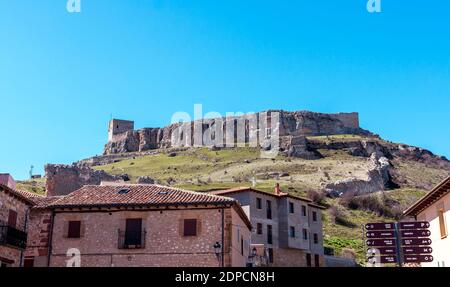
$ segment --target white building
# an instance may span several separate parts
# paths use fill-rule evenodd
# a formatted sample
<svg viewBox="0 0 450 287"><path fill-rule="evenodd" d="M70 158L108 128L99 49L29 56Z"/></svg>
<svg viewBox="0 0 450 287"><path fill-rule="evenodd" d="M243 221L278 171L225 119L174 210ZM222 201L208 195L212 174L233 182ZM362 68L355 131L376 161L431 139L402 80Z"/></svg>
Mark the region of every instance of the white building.
<svg viewBox="0 0 450 287"><path fill-rule="evenodd" d="M438 185L404 212L407 216L415 217L414 218L419 221L426 221L430 222L430 226L432 245L434 261L430 263L422 263L422 266L431 267L450 267L450 240L448 237L448 223L450 220L450 177L449 177Z"/></svg>

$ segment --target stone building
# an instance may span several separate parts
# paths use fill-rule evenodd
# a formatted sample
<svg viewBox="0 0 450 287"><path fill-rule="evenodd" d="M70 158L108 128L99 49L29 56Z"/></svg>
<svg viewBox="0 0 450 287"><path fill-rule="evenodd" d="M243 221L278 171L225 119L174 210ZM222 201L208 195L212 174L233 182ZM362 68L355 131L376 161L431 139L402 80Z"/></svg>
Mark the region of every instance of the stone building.
<svg viewBox="0 0 450 287"><path fill-rule="evenodd" d="M429 267L450 267L450 250L449 227L448 222L450 222L450 176L430 191L422 198L415 203L404 212L405 216L413 217L415 220L422 221L426 221L430 222L430 229L431 234L430 238L432 242L431 247L433 251L432 255L434 258L433 262L427 263L422 263L422 266Z"/></svg>
<svg viewBox="0 0 450 287"><path fill-rule="evenodd" d="M126 185L109 184L98 186L86 186L47 205L53 212L53 220L50 238L49 266L58 267L80 263L81 266L94 267L126 266L135 267L139 266L152 267L166 266L179 267L196 266L194 267L246 266L249 257L251 224L248 218L236 200L231 198L155 185Z"/></svg>
<svg viewBox="0 0 450 287"><path fill-rule="evenodd" d="M26 192L17 191L5 185L0 184L0 267L18 267L23 266L23 258L27 240L27 231L28 217L30 208L34 203L30 198L34 196Z"/></svg>
<svg viewBox="0 0 450 287"><path fill-rule="evenodd" d="M266 255L268 259L268 265L276 267L301 267L324 266L324 255L321 210L325 208L315 204L309 199L282 193L278 185L275 189L275 193L270 193L247 187L211 192L213 194L231 197L235 199L239 202L250 219L253 227L251 236L252 246L264 245Z"/></svg>

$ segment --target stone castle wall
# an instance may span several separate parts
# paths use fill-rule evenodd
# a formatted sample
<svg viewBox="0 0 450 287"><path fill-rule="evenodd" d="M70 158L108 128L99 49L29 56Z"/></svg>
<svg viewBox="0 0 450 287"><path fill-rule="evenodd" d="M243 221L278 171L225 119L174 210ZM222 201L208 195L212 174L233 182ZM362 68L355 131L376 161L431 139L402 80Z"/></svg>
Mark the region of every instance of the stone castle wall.
<svg viewBox="0 0 450 287"><path fill-rule="evenodd" d="M120 127L111 137L104 150L104 155L117 154L131 152L141 152L161 148L192 146L211 146L217 143L227 147L237 146L244 143L252 143L256 146L263 146L265 139L276 132L280 139L280 144L289 149L290 145L285 142L291 142L293 137L299 137L338 134L371 134L359 127L359 118L358 113L323 114L305 111L290 112L280 111L268 111L259 113L228 118L205 119L188 123L173 124L163 128L146 128L138 130L134 130L130 122L126 122L124 127L119 126L123 121L112 120L110 124L110 132L112 127ZM195 131L201 131L200 137ZM275 125L277 118L279 125Z"/></svg>

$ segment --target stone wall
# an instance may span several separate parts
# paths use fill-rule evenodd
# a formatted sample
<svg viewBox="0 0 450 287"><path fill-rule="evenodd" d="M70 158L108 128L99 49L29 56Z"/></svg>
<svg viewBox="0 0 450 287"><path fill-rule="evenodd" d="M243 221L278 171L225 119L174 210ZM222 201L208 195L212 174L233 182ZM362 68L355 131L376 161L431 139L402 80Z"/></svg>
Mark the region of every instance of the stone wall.
<svg viewBox="0 0 450 287"><path fill-rule="evenodd" d="M222 209L216 208L201 209L138 211L110 210L103 212L59 212L55 213L52 242L51 266L61 267L66 265L66 252L72 248L78 248L81 253L81 266L88 266L103 267L114 266L179 267L218 267L221 261L216 257L213 246L217 242L222 242ZM126 218L142 218L144 227L146 231L145 248L141 249L118 249L118 229L124 230ZM231 246L232 234L232 227L243 224L236 219L231 208L226 208L224 213L225 235L224 258L225 266L231 266L235 264L244 268L245 258L232 258L239 255L230 251L235 248ZM65 236L66 226L69 220L77 220L82 221L82 239L70 239ZM191 219L196 218L199 223L198 236L184 237L182 229L183 219ZM249 232L242 232L245 241L250 241ZM248 256L247 250L244 256Z"/></svg>
<svg viewBox="0 0 450 287"><path fill-rule="evenodd" d="M103 181L117 181L122 179L122 177L110 175L103 171L99 171L91 169L88 167L79 167L75 165L57 165L49 164L45 166L46 180L46 186L47 196L53 196L66 195L80 188L85 185L99 185Z"/></svg>
<svg viewBox="0 0 450 287"><path fill-rule="evenodd" d="M51 210L45 209L39 209L33 208L30 212L28 225L28 229L27 248L25 252L25 260L33 260L34 264L32 265L35 267L46 267L48 263L47 261L48 255L50 235L51 228L52 214Z"/></svg>
<svg viewBox="0 0 450 287"><path fill-rule="evenodd" d="M305 111L291 112L270 110L266 112L227 118L206 119L189 123L173 124L164 128L146 128L138 130L128 129L111 137L104 150L104 155L132 152L140 152L153 149L173 147L194 146L199 145L210 146L214 142L226 145L228 147L239 146L239 144L252 143L256 146L264 146L264 140L270 134L278 133L282 144L284 139L290 140L294 137L339 134L371 134L359 127L359 119L357 113L322 114ZM201 130L200 138L196 138L195 130ZM275 125L275 116L279 118L279 126ZM299 155L298 151L292 155Z"/></svg>
<svg viewBox="0 0 450 287"><path fill-rule="evenodd" d="M9 211L12 210L17 213L17 219L15 228L22 231L26 231L26 227L29 209L29 205L8 193L0 187L0 226L8 226ZM16 267L21 266L21 257L22 251L16 248L9 247L0 245L0 261L12 261L11 266Z"/></svg>

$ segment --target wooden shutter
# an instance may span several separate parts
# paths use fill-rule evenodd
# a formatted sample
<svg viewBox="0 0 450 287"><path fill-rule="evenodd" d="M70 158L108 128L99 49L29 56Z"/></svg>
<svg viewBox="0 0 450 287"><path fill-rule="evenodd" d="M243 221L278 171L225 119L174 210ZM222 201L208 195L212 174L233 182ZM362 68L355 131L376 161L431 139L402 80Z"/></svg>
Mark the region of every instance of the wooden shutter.
<svg viewBox="0 0 450 287"><path fill-rule="evenodd" d="M443 238L447 237L447 233L445 221L445 216L444 209L439 209L438 212L439 221L440 229L441 238Z"/></svg>
<svg viewBox="0 0 450 287"><path fill-rule="evenodd" d="M68 228L68 238L80 238L81 232L81 221L69 221Z"/></svg>
<svg viewBox="0 0 450 287"><path fill-rule="evenodd" d="M9 226L15 228L16 228L17 220L17 212L13 210L9 210L8 225Z"/></svg>
<svg viewBox="0 0 450 287"><path fill-rule="evenodd" d="M184 231L183 235L186 236L196 236L197 234L197 219L184 219Z"/></svg>

